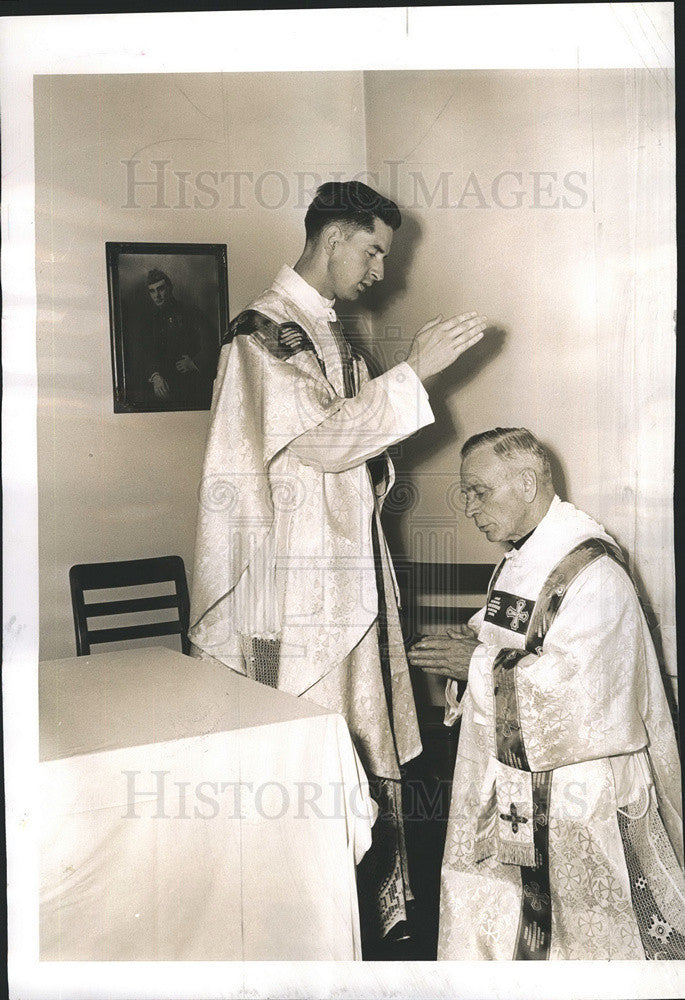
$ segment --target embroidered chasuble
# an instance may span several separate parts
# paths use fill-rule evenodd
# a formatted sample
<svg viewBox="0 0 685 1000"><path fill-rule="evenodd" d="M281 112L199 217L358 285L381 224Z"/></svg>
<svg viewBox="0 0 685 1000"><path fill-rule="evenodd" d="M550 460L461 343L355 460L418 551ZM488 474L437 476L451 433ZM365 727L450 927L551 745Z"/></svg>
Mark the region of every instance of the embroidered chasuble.
<svg viewBox="0 0 685 1000"><path fill-rule="evenodd" d="M237 671L343 714L379 805L373 844L358 870L363 935L380 937L405 916L405 900L410 897L402 828L399 765L422 751L397 607L397 587L379 517L382 502L394 479L386 449L434 420L424 388L406 362L371 380L364 362L348 345L331 301L324 299L290 267L282 268L272 286L233 321L219 358L201 488L192 596L190 637L198 655L211 656ZM367 463L373 458L383 471L372 478Z"/></svg>
<svg viewBox="0 0 685 1000"><path fill-rule="evenodd" d="M442 872L438 958L444 959L685 959L685 883L683 876L680 770L673 726L651 638L622 555L612 539L593 519L555 497L547 514L523 545L508 552L493 574L485 607L470 620L481 642L472 656L465 695L459 703L456 682L448 682L446 724L462 718Z"/></svg>

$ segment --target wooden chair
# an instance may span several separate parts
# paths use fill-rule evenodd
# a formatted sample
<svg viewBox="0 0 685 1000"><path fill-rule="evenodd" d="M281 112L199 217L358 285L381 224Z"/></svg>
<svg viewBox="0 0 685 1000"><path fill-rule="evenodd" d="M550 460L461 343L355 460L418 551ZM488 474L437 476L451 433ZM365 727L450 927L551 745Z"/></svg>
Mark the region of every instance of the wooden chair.
<svg viewBox="0 0 685 1000"><path fill-rule="evenodd" d="M77 655L89 655L93 644L160 636L179 635L183 654L191 651L188 637L189 619L189 597L184 562L178 555L153 558L74 565L69 572L76 639ZM84 591L128 587L136 587L164 582L173 583L174 592L158 596L129 598L85 603ZM152 611L165 608L178 608L178 616L173 620L92 629L88 623L90 618Z"/></svg>
<svg viewBox="0 0 685 1000"><path fill-rule="evenodd" d="M435 631L437 627L464 623L483 605L489 581L495 568L493 564L456 563L442 564L404 561L396 563L396 574L402 598L403 618L408 639L417 638L427 631Z"/></svg>
<svg viewBox="0 0 685 1000"><path fill-rule="evenodd" d="M495 567L491 564L457 563L427 563L405 560L394 563L401 597L403 629L408 647L423 635L444 631L447 626L465 623L484 603L489 581ZM447 728L442 725L443 708L427 703L427 681L420 668L412 668L419 721L424 743L437 738L440 744L451 743L445 767L450 771L456 755L456 741L459 727Z"/></svg>

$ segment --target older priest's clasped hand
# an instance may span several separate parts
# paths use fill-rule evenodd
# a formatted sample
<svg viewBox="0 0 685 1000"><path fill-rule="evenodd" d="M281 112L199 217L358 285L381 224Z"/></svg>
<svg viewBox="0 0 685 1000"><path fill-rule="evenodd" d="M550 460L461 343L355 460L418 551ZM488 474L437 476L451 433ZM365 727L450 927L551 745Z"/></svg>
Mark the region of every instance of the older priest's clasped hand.
<svg viewBox="0 0 685 1000"><path fill-rule="evenodd" d="M447 627L446 633L423 637L411 647L407 654L410 665L422 668L425 672L437 674L458 680L467 680L469 665L473 653L479 643L475 633L467 624Z"/></svg>

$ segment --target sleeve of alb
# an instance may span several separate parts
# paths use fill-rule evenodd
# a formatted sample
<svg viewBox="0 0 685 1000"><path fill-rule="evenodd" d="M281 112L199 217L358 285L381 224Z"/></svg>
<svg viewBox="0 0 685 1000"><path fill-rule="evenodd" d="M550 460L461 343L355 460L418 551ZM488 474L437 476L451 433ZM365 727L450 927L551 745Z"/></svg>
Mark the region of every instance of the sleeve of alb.
<svg viewBox="0 0 685 1000"><path fill-rule="evenodd" d="M544 771L584 761L633 752L647 744L643 716L646 709L645 652L639 605L633 586L626 573L608 557L603 557L583 571L569 587L557 616L547 634L542 655L525 656L515 668L521 733L531 770Z"/></svg>
<svg viewBox="0 0 685 1000"><path fill-rule="evenodd" d="M328 472L341 472L359 465L380 454L390 446L410 436L421 428L433 422L434 418L425 389L411 366L403 361L380 376L365 383L356 396L342 401L334 413L314 428L305 432L290 443L288 447L304 464Z"/></svg>

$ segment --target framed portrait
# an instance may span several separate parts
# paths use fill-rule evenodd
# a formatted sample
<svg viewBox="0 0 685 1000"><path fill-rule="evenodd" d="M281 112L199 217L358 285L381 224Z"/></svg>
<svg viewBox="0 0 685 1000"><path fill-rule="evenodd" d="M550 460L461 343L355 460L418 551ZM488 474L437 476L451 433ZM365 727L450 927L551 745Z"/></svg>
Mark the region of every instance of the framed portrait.
<svg viewBox="0 0 685 1000"><path fill-rule="evenodd" d="M134 243L106 242L106 254L109 300L114 412L209 410L222 335L228 326L227 254L225 244Z"/></svg>

